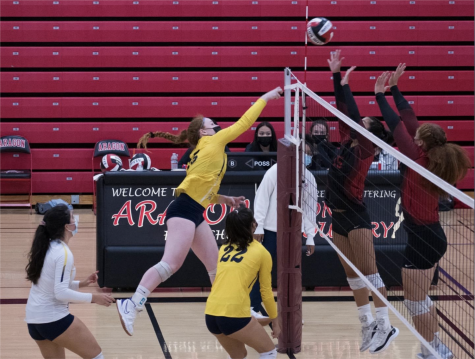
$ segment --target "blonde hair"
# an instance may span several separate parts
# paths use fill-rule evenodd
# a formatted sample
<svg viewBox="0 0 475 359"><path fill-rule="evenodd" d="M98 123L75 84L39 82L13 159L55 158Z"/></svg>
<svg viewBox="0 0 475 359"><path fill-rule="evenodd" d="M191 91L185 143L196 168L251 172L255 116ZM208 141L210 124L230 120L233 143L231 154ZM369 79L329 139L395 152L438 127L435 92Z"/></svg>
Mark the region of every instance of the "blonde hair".
<svg viewBox="0 0 475 359"><path fill-rule="evenodd" d="M137 145L137 148L147 148L147 144L150 138L160 137L170 141L176 144L180 144L188 140L191 146L196 146L200 138L200 129L203 128L203 121L204 117L201 115L197 115L190 123L187 130L181 131L179 135L174 135L170 133L158 131L154 132L150 132L143 135L140 139Z"/></svg>
<svg viewBox="0 0 475 359"><path fill-rule="evenodd" d="M471 162L465 150L461 147L455 144L447 143L446 135L443 129L438 125L430 123L425 123L418 128L417 132L424 145L429 161L427 168L428 170L452 185L464 178L468 169L472 167ZM442 195L447 195L444 191L431 182L427 181L427 187L430 192Z"/></svg>

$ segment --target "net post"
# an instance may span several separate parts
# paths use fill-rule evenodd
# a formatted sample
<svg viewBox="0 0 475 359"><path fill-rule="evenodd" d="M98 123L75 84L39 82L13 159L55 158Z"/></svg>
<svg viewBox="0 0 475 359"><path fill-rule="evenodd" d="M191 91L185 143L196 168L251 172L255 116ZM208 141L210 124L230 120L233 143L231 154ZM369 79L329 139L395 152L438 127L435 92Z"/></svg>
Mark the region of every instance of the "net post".
<svg viewBox="0 0 475 359"><path fill-rule="evenodd" d="M284 92L284 102L285 106L284 121L284 135L290 136L291 134L291 90L289 89L285 89ZM289 68L284 69L284 83L285 87L291 85L291 72Z"/></svg>
<svg viewBox="0 0 475 359"><path fill-rule="evenodd" d="M302 332L302 278L301 269L302 241L301 237L302 215L297 210L293 210L288 207L297 205L296 187L299 181L296 176L297 168L296 157L298 148L287 139L279 139L278 152L279 164L277 170L277 214L278 218L277 225L277 272L278 290L277 294L278 312L281 317L282 329L279 339L277 350L281 353L293 354L301 352Z"/></svg>

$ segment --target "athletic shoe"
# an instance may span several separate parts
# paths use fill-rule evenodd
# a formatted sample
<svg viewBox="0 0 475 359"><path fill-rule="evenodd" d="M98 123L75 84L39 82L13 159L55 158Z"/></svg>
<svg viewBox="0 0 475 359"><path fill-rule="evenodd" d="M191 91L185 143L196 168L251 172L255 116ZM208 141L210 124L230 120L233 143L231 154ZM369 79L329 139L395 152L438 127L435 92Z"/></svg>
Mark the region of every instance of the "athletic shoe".
<svg viewBox="0 0 475 359"><path fill-rule="evenodd" d="M453 354L448 347L441 343L439 339L437 342L437 344L434 348L441 357L443 359L453 359ZM422 353L420 353L416 356L420 359L426 359Z"/></svg>
<svg viewBox="0 0 475 359"><path fill-rule="evenodd" d="M431 354L426 355L428 356L423 356L422 352L421 354L420 352L417 356L421 359L437 359L436 356L435 356Z"/></svg>
<svg viewBox="0 0 475 359"><path fill-rule="evenodd" d="M360 348L360 352L363 352L370 348L371 341L375 333L377 326L376 321L373 321L370 325L366 326L362 326L361 332L362 338L362 342Z"/></svg>
<svg viewBox="0 0 475 359"><path fill-rule="evenodd" d="M370 346L370 354L376 354L386 350L390 343L398 336L399 332L397 328L391 326L386 330L383 329L384 322L384 318L377 319L377 325L376 332L372 339Z"/></svg>
<svg viewBox="0 0 475 359"><path fill-rule="evenodd" d="M267 319L268 317L263 315L260 313L255 312L253 309L253 307L251 307L251 316L255 317L257 319Z"/></svg>
<svg viewBox="0 0 475 359"><path fill-rule="evenodd" d="M135 319L136 319L137 313L141 311L136 306L134 302L130 299L116 300L116 304L119 315L123 328L128 335L131 336L133 335L133 327Z"/></svg>

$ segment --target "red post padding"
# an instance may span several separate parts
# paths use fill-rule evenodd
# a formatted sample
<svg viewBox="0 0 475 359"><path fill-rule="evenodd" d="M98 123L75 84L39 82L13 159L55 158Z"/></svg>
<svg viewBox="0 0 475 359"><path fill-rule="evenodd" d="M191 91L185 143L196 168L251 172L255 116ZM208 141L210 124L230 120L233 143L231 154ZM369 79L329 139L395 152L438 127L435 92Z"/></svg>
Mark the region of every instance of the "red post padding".
<svg viewBox="0 0 475 359"><path fill-rule="evenodd" d="M301 262L302 247L301 230L302 218L299 212L288 209L289 205L296 205L296 147L283 138L278 142L278 158L277 201L277 263L278 299L278 312L281 319L282 331L278 343L278 352L292 354L301 352L302 330L302 285Z"/></svg>

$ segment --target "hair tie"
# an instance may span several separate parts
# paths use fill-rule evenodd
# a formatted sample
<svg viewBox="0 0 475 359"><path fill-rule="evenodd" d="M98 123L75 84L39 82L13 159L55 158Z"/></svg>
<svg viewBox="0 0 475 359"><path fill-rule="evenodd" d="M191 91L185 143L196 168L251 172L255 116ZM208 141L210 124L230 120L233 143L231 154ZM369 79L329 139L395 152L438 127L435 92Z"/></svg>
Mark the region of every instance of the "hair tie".
<svg viewBox="0 0 475 359"><path fill-rule="evenodd" d="M45 226L46 224L43 220L42 222L41 220L40 225Z"/></svg>
<svg viewBox="0 0 475 359"><path fill-rule="evenodd" d="M149 132L151 138L154 138L155 136L153 132Z"/></svg>

